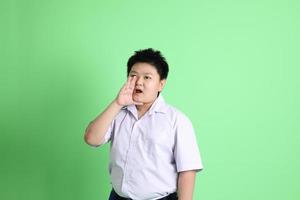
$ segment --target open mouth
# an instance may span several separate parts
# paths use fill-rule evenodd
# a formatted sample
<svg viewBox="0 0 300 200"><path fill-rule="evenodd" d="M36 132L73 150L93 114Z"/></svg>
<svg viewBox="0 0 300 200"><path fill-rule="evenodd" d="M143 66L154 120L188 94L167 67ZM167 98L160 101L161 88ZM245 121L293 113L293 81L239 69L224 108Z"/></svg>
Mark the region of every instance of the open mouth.
<svg viewBox="0 0 300 200"><path fill-rule="evenodd" d="M144 92L140 89L135 89L135 93L141 93Z"/></svg>

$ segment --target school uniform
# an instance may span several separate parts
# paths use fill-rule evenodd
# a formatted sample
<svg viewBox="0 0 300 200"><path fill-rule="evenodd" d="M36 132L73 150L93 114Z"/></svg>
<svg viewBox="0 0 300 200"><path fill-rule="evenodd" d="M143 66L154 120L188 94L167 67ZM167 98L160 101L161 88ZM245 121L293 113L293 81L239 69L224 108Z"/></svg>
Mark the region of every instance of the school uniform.
<svg viewBox="0 0 300 200"><path fill-rule="evenodd" d="M116 196L115 200L121 198L139 200L156 200L171 196L172 198L176 195L178 173L182 171L193 170L199 171L203 169L203 166L193 127L191 122L187 116L174 107L166 103L161 93L151 106L149 110L138 120L138 112L135 105L124 106L120 111L112 122L104 137L104 141L99 146L104 144L110 141L110 157L109 170L112 187L111 197Z"/></svg>

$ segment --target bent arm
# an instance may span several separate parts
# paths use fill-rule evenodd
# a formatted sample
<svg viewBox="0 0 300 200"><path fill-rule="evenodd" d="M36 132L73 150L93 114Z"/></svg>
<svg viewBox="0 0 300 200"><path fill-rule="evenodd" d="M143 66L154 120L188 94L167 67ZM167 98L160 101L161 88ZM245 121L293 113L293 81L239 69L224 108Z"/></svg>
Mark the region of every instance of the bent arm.
<svg viewBox="0 0 300 200"><path fill-rule="evenodd" d="M119 112L121 110L122 106L118 104L116 100L113 100L110 105L98 116L88 125L85 131L84 138L85 142L90 145L95 146L96 146L100 145L103 141L105 134L113 120Z"/></svg>
<svg viewBox="0 0 300 200"><path fill-rule="evenodd" d="M123 106L134 104L140 105L143 103L133 101L133 100L132 96L135 85L136 79L136 77L128 77L127 81L126 82L120 90L118 95L104 111L89 124L85 131L84 138L85 142L93 146L98 146L102 144L105 134L107 131L110 125Z"/></svg>

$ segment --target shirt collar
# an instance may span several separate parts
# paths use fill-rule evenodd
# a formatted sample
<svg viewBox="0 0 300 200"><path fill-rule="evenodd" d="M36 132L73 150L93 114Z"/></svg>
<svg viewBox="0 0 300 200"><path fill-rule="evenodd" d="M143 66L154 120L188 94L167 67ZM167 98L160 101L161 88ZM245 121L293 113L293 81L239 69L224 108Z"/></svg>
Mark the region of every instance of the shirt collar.
<svg viewBox="0 0 300 200"><path fill-rule="evenodd" d="M165 113L166 113L165 105L166 105L165 101L162 95L160 93L159 95L156 99L151 106L149 110L149 114L153 114L154 112Z"/></svg>
<svg viewBox="0 0 300 200"><path fill-rule="evenodd" d="M155 100L147 112L149 112L149 115L153 115L152 114L157 112L162 113L166 113L166 104L164 99L162 95L163 94L159 94L159 95ZM121 109L127 109L129 111L135 116L137 115L137 109L135 105L133 104L131 105L125 106Z"/></svg>

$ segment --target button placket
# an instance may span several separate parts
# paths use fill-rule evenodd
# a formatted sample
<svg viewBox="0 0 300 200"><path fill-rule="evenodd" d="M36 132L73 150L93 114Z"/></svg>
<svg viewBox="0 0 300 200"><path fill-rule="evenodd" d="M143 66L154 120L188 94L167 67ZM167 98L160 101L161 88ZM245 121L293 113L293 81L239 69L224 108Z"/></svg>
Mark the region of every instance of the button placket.
<svg viewBox="0 0 300 200"><path fill-rule="evenodd" d="M124 177L122 183L122 191L125 191L129 189L125 187L129 185L125 183L128 183L130 184L131 180L130 175L131 173L130 168L127 167L130 166L131 162L131 152L133 148L136 135L135 133L136 133L135 131L138 124L138 121L135 121L132 127L130 136L129 145L126 156L125 164L124 169Z"/></svg>

